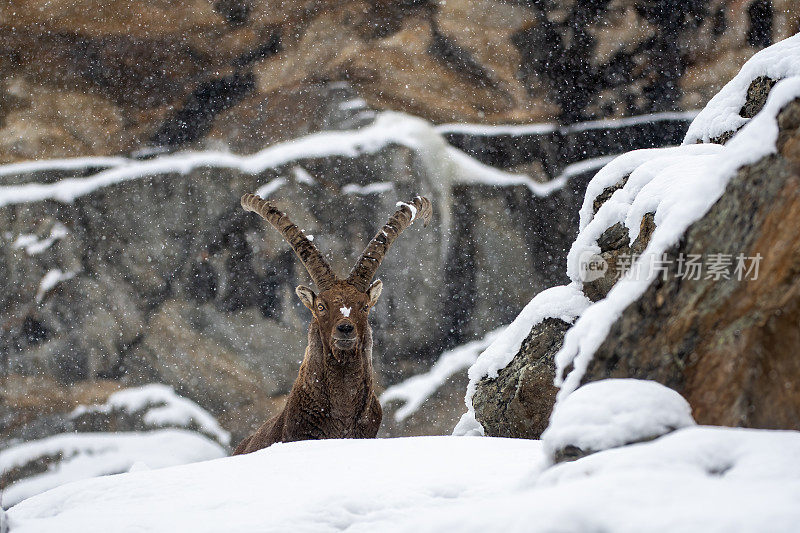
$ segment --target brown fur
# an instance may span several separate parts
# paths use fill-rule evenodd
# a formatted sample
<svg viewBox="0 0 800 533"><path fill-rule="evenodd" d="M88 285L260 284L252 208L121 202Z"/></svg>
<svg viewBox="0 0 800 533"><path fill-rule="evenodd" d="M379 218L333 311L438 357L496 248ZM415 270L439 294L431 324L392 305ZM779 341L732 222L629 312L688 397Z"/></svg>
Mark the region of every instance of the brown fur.
<svg viewBox="0 0 800 533"><path fill-rule="evenodd" d="M380 281L370 282L389 247L399 234L412 223L417 212L427 225L431 217L431 205L427 198L418 196L408 204L403 204L370 242L346 281L339 280L331 271L327 263L311 242L287 217L268 202L254 195L245 195L242 199L243 207L260 215L271 223L291 245L322 292L318 295L306 286L297 286L297 293L303 303L313 314L308 336L308 344L299 372L283 410L265 423L253 434L241 442L234 451L234 455L253 452L277 442L333 438L375 438L382 418L382 411L374 390L372 359L372 334L368 321L368 312L376 303L383 287Z"/></svg>
<svg viewBox="0 0 800 533"><path fill-rule="evenodd" d="M374 390L372 363L372 334L367 319L370 305L368 295L359 291L346 282L337 282L333 288L321 293L311 301L313 318L308 335L308 345L296 380L283 410L265 423L252 435L241 442L233 455L253 452L277 442L331 438L375 438L382 418L382 411ZM355 342L353 346L339 347L333 337L338 331L335 327L349 321L354 327ZM343 317L342 307L351 309L349 317ZM325 307L325 311L318 309L319 304Z"/></svg>

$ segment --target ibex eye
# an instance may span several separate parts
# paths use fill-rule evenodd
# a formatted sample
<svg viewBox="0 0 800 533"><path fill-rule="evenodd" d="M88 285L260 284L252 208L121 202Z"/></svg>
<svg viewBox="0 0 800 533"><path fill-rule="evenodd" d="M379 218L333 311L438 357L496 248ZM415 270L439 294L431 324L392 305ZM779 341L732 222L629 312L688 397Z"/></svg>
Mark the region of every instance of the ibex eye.
<svg viewBox="0 0 800 533"><path fill-rule="evenodd" d="M319 311L323 311L325 310L325 306L321 304L320 303L317 307Z"/></svg>

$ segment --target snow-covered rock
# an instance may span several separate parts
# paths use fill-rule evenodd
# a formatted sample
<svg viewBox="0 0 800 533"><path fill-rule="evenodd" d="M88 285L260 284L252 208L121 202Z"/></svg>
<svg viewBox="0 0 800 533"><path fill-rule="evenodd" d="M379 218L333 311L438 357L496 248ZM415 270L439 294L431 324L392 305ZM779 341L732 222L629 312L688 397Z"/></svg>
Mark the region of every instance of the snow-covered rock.
<svg viewBox="0 0 800 533"><path fill-rule="evenodd" d="M563 401L556 404L547 429L542 435L542 441L556 462L567 459L573 459L596 452L633 443L652 440L677 429L695 425L689 404L675 391L656 382L632 379L609 379L589 383L581 387Z"/></svg>
<svg viewBox="0 0 800 533"><path fill-rule="evenodd" d="M579 292L592 298L563 337L545 339L548 347L558 346L554 359L559 402L567 400L582 383L613 377L634 377L654 380L674 388L688 400L699 423L796 429L800 408L791 384L800 378L794 364L800 294L795 274L800 265L800 244L795 231L799 200L796 177L800 103L800 37L795 36L753 57L738 76L697 117L681 147L631 151L616 158L598 172L588 186L581 211L580 231L568 254L567 273ZM505 372L479 386L477 403L489 404L503 397L516 397L525 372L540 378L549 372L545 364L536 368L522 360L529 355L520 349ZM520 414L547 410L552 404L546 395L525 395L526 409L490 411L488 435L524 436ZM765 76L778 79L760 106L750 83ZM737 131L725 144L695 144L732 128ZM749 119L738 113L745 106L756 115ZM586 274L599 272L601 283L597 284ZM765 365L782 371L760 372ZM599 263L606 268L586 269ZM534 328L531 341L541 332Z"/></svg>
<svg viewBox="0 0 800 533"><path fill-rule="evenodd" d="M136 465L139 470L144 468L155 469L227 456L227 451L214 441L192 432L176 429L166 429L141 433L84 433L59 435L40 440L23 443L0 451L0 477L8 483L2 494L2 505L7 508L27 498L73 481L126 472Z"/></svg>
<svg viewBox="0 0 800 533"><path fill-rule="evenodd" d="M653 532L766 531L779 533L795 531L800 515L800 433L701 427L682 429L650 442L617 448L550 468L541 443L533 440L462 437L428 437L397 439L308 441L276 445L256 453L158 470L142 471L72 483L23 501L8 512L13 533L56 532L216 532L285 531L486 532Z"/></svg>
<svg viewBox="0 0 800 533"><path fill-rule="evenodd" d="M481 425L476 421L473 403L473 399L479 380L496 377L499 371L510 363L533 327L550 318L556 318L569 323L582 313L589 302L576 285L550 288L538 294L523 310L518 316L480 355L468 371L469 381L465 399L467 410L454 430L454 435L480 435L484 433Z"/></svg>
<svg viewBox="0 0 800 533"><path fill-rule="evenodd" d="M800 34L796 34L756 53L744 64L736 76L725 85L708 103L691 123L683 144L692 144L698 142L709 142L731 132L736 132L753 117L742 116L742 111L748 103L748 90L753 82L760 78L768 78L773 82L800 75Z"/></svg>
<svg viewBox="0 0 800 533"><path fill-rule="evenodd" d="M800 97L800 75L780 81L773 89L763 110L746 124L725 146L713 145L708 146L688 144L676 149L657 150L631 172L621 171L617 173L617 181L629 176L623 187L613 193L581 230L568 255L567 272L573 280L580 281L580 264L583 257L601 252L596 242L606 230L619 223L628 229L631 242L637 238L643 217L649 213L654 213L655 228L642 255L635 260L628 273L617 282L605 298L587 308L565 337L563 346L556 356L557 384L561 386L560 397L565 397L577 388L593 355L624 310L639 298L664 271L658 267L669 248L675 245L693 223L701 219L724 193L727 186L741 168L755 163L776 152L779 131L778 114L791 102ZM636 158L637 152L632 152L619 159ZM793 59L800 64L800 46ZM584 214L590 200L587 192ZM605 179L602 170L598 175ZM733 257L736 251L728 253Z"/></svg>
<svg viewBox="0 0 800 533"><path fill-rule="evenodd" d="M145 430L170 427L183 428L199 432L215 440L223 446L229 446L231 437L229 432L223 429L212 415L191 400L177 395L173 389L166 385L155 383L139 387L124 389L109 396L105 404L89 406L80 406L69 416L80 430L97 429L98 419L103 422L110 417L116 420L112 424L118 432L125 423L120 419L125 418L129 429ZM109 430L111 427L100 427Z"/></svg>

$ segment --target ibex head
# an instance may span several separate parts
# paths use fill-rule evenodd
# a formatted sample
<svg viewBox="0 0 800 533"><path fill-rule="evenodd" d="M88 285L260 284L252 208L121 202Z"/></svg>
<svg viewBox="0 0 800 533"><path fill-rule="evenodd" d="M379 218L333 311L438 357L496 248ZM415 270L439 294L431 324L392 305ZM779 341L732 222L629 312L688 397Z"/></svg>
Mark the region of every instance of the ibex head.
<svg viewBox="0 0 800 533"><path fill-rule="evenodd" d="M347 279L343 280L337 277L316 247L290 219L269 202L253 194L247 194L242 197L241 204L245 210L255 212L273 225L293 248L319 290L319 295L308 287L300 284L295 290L302 302L311 312L318 328L325 353L331 353L338 361L343 354L360 350L367 342L371 343L371 334L367 320L369 311L375 305L382 291L382 281L372 280L381 262L392 243L417 217L422 217L426 227L432 215L431 203L427 198L418 196L408 203L398 202L399 208L369 243L354 266Z"/></svg>

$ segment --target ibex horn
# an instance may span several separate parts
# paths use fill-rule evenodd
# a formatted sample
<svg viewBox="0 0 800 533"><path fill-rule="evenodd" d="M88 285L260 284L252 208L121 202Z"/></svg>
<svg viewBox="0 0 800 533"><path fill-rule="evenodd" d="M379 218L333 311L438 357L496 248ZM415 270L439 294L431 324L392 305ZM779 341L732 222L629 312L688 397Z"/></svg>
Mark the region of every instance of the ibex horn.
<svg viewBox="0 0 800 533"><path fill-rule="evenodd" d="M276 228L290 245L303 264L320 291L328 289L335 283L336 279L328 264L315 246L285 214L276 208L269 202L256 195L247 193L241 198L241 205L245 210L255 212Z"/></svg>
<svg viewBox="0 0 800 533"><path fill-rule="evenodd" d="M408 203L398 202L399 209L390 217L388 221L372 239L363 252L349 275L347 281L364 293L368 288L380 264L389 248L396 238L415 220L421 216L426 227L429 223L432 215L432 208L431 203L426 197L418 196Z"/></svg>

